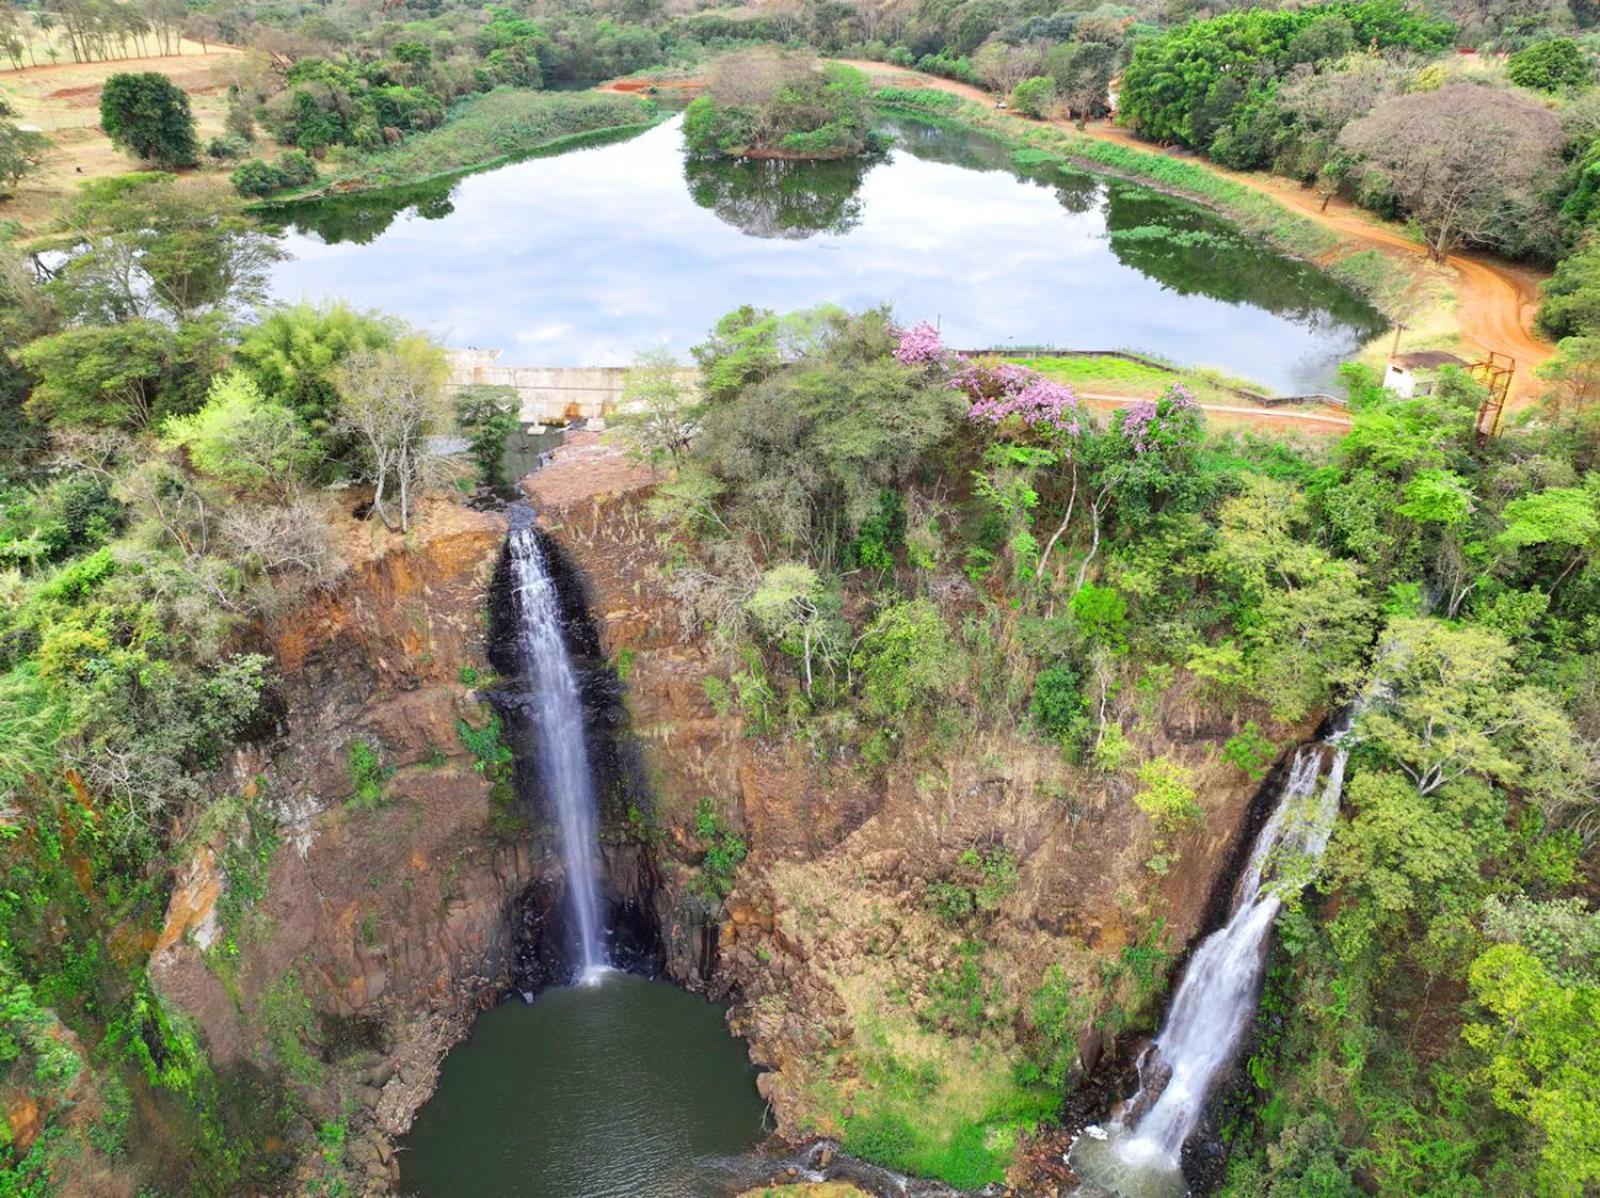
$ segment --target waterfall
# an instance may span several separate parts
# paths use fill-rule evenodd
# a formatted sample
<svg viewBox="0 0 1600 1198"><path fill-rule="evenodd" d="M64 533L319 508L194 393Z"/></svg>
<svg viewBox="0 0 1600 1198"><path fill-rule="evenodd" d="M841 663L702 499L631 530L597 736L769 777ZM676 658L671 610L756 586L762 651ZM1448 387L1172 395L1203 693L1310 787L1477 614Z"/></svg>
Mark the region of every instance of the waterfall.
<svg viewBox="0 0 1600 1198"><path fill-rule="evenodd" d="M546 795L558 818L573 950L581 981L597 980L608 966L597 872L598 840L595 789L586 740L583 700L563 629L559 597L535 529L532 525L513 531L508 545L517 609L516 660L532 699L522 709L535 724L538 766Z"/></svg>
<svg viewBox="0 0 1600 1198"><path fill-rule="evenodd" d="M1350 723L1347 716L1327 741L1299 748L1271 815L1257 837L1225 925L1202 941L1189 961L1158 1036L1139 1062L1140 1090L1127 1106L1129 1123L1091 1129L1073 1148L1072 1161L1079 1174L1129 1198L1182 1194L1180 1150L1199 1122L1212 1084L1233 1059L1256 1008L1270 930L1285 897L1310 881L1327 845L1338 811L1348 750L1343 743ZM1319 791L1323 763L1331 751L1331 760Z"/></svg>

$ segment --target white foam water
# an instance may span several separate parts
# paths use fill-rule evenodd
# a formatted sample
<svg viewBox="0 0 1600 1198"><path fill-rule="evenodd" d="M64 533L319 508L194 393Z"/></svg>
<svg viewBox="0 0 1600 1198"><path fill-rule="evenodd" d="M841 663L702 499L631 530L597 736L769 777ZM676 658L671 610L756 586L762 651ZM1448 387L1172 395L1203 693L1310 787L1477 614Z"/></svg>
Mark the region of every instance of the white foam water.
<svg viewBox="0 0 1600 1198"><path fill-rule="evenodd" d="M1256 1009L1270 931L1285 898L1313 877L1337 817L1348 750L1344 744L1350 721L1347 717L1326 741L1302 747L1295 756L1272 813L1258 835L1236 890L1228 922L1201 942L1188 963L1157 1038L1139 1063L1141 1089L1129 1103L1130 1123L1111 1122L1099 1136L1079 1137L1069 1157L1080 1176L1125 1198L1168 1198L1185 1193L1179 1165L1182 1147L1197 1125L1214 1082L1232 1061Z"/></svg>
<svg viewBox="0 0 1600 1198"><path fill-rule="evenodd" d="M577 979L584 984L597 984L609 970L598 881L598 838L595 789L586 740L583 700L563 630L559 599L536 530L532 526L513 531L508 544L518 612L517 659L530 695L530 710L536 723L537 757L541 782L557 816Z"/></svg>

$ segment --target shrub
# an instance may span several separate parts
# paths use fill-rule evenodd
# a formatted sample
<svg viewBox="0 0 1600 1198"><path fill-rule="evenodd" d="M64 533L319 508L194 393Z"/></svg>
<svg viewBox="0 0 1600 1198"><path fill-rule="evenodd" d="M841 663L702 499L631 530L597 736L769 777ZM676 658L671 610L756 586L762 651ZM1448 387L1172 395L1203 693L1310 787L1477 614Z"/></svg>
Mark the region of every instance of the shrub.
<svg viewBox="0 0 1600 1198"><path fill-rule="evenodd" d="M1036 76L1024 80L1016 85L1011 94L1011 104L1019 113L1034 118L1043 118L1049 115L1056 105L1056 84L1054 78L1047 76Z"/></svg>
<svg viewBox="0 0 1600 1198"><path fill-rule="evenodd" d="M913 714L946 690L954 654L949 631L939 611L927 599L917 599L892 605L879 614L864 634L851 663L861 674L865 705L876 715L891 717Z"/></svg>
<svg viewBox="0 0 1600 1198"><path fill-rule="evenodd" d="M1069 663L1059 662L1041 672L1036 679L1030 712L1042 730L1056 737L1071 737L1082 730L1085 705L1078 673Z"/></svg>
<svg viewBox="0 0 1600 1198"><path fill-rule="evenodd" d="M489 486L497 487L507 484L503 463L507 438L519 427L519 401L515 389L502 385L472 385L461 389L455 399L455 418L457 428L470 440L469 452L478 469L480 479Z"/></svg>
<svg viewBox="0 0 1600 1198"><path fill-rule="evenodd" d="M229 178L235 190L242 195L260 197L288 188L308 185L318 178L316 166L310 156L299 150L288 150L280 157L275 165L260 159L250 159L240 164Z"/></svg>
<svg viewBox="0 0 1600 1198"><path fill-rule="evenodd" d="M209 157L218 161L242 159L249 151L249 143L237 137L229 135L214 137L208 142L206 152Z"/></svg>
<svg viewBox="0 0 1600 1198"><path fill-rule="evenodd" d="M1162 834L1181 831L1201 820L1203 812L1198 803L1191 770L1170 758L1163 755L1144 763L1138 771L1139 790L1133 796L1135 805L1149 816Z"/></svg>
<svg viewBox="0 0 1600 1198"><path fill-rule="evenodd" d="M1126 648L1127 607L1123 596L1113 588L1087 583L1071 598L1070 609L1079 629L1088 640L1115 650Z"/></svg>
<svg viewBox="0 0 1600 1198"><path fill-rule="evenodd" d="M695 816L696 830L702 842L704 853L701 864L704 887L709 896L720 901L731 893L738 868L748 854L748 843L726 826L718 815L710 797L702 799L697 806Z"/></svg>
<svg viewBox="0 0 1600 1198"><path fill-rule="evenodd" d="M301 186L317 181L318 173L314 160L304 151L292 149L283 153L278 160L278 168L291 186Z"/></svg>
<svg viewBox="0 0 1600 1198"><path fill-rule="evenodd" d="M350 805L359 809L372 810L384 806L386 801L384 792L385 784L394 771L382 764L374 746L365 740L357 739L350 742L347 753L351 784Z"/></svg>
<svg viewBox="0 0 1600 1198"><path fill-rule="evenodd" d="M957 882L942 880L928 883L925 896L928 907L940 920L949 925L958 925L975 912L975 898L971 889Z"/></svg>
<svg viewBox="0 0 1600 1198"><path fill-rule="evenodd" d="M285 178L278 168L261 159L248 159L235 168L230 177L230 183L240 195L251 197L262 197L287 186Z"/></svg>
<svg viewBox="0 0 1600 1198"><path fill-rule="evenodd" d="M1276 746L1262 731L1256 721L1249 721L1240 732L1231 737L1222 747L1222 759L1245 772L1252 781L1260 781L1265 775L1268 767L1276 755Z"/></svg>

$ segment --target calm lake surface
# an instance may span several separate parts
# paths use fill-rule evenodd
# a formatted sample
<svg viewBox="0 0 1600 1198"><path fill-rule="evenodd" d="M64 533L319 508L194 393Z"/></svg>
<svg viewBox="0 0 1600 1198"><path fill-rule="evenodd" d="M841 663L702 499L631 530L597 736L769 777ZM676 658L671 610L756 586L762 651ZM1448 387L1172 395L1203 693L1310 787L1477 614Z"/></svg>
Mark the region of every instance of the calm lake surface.
<svg viewBox="0 0 1600 1198"><path fill-rule="evenodd" d="M272 291L281 299L339 297L404 316L453 345L501 349L509 365L626 365L640 349L664 346L682 355L728 310L744 302L785 311L829 301L852 309L888 302L904 322L939 322L948 343L965 349L1043 344L1086 349L1134 348L1193 365L1214 365L1284 393L1327 388L1338 363L1384 326L1371 306L1312 267L1266 250L1195 206L1138 187L1052 171L1032 178L1013 169L1008 151L980 136L904 122L885 125L899 140L889 156L855 163L688 162L676 118L632 139L513 164L448 183L283 210L293 259L277 266Z"/></svg>
<svg viewBox="0 0 1600 1198"><path fill-rule="evenodd" d="M509 1002L477 1017L470 1039L447 1055L437 1088L403 1145L401 1192L423 1198L702 1198L712 1191L717 1158L736 1156L762 1140L765 1111L743 1043L728 1035L722 1008L661 982L615 973L599 985L550 989L529 1005Z"/></svg>

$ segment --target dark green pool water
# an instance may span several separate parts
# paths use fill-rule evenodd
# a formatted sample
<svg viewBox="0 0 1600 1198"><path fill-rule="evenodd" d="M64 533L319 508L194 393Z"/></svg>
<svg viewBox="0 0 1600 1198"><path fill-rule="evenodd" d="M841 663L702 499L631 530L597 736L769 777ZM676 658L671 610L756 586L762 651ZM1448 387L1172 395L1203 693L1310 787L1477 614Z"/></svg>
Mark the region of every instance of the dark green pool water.
<svg viewBox="0 0 1600 1198"><path fill-rule="evenodd" d="M724 1008L664 984L617 973L596 986L550 989L530 1005L509 1002L479 1016L470 1039L447 1056L436 1094L421 1112L402 1154L402 1192L424 1198L700 1198L715 1191L713 1158L737 1155L762 1139L765 1108L743 1045L725 1030Z"/></svg>

